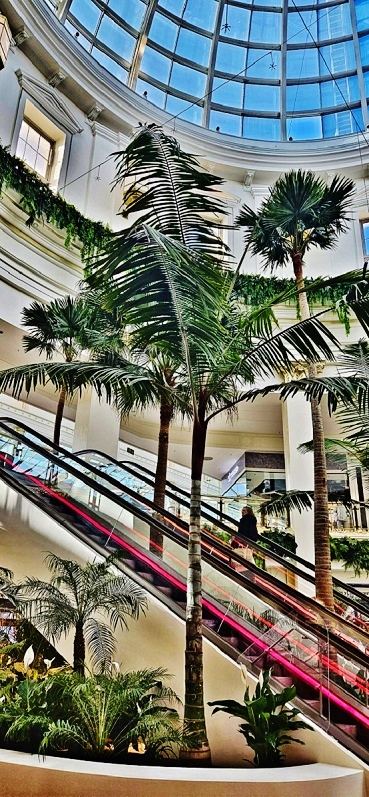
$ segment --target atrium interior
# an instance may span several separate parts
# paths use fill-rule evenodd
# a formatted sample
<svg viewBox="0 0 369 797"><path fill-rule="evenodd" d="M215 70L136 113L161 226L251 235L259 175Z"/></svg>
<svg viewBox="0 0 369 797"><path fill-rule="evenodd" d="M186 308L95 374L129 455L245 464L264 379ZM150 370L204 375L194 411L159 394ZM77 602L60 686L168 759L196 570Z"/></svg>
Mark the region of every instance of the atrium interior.
<svg viewBox="0 0 369 797"><path fill-rule="evenodd" d="M237 218L245 204L257 214L278 178L292 170L310 171L330 187L338 177L354 182L347 227L334 248L311 248L304 261L306 279L332 278L361 269L369 259L369 0L89 0L0 0L0 369L29 365L42 357L24 349L22 315L35 301L47 304L78 294L97 236L128 227L129 203L124 206L126 187L116 182L116 153L124 151L138 130L153 124L196 158L203 173L221 179L215 193L222 209L208 217L230 256L231 269L241 264L244 303L257 308L293 281L292 266L269 269L262 254L246 250ZM211 511L238 522L243 504L252 505L260 530L294 533L299 558L311 564L315 561L313 509L295 507L266 518L262 503L288 491L314 491L313 451L302 453L301 446L313 438L310 404L302 393L281 401L277 392L239 404L235 413L222 412L209 422L201 490L211 516L204 528L212 530ZM67 451L65 489L70 496L75 454L84 451L92 470L101 466L100 455L111 458L107 480L118 478L111 461L127 463L127 488L150 502L153 494L140 484L134 465L155 471L160 419L159 405L120 414L89 387L66 398L59 445ZM60 537L57 517L44 515L39 504L4 478L1 490L0 561L20 579L31 572L45 578L44 553L50 551L84 561L101 552L97 537L91 550L81 535ZM29 462L40 479L43 437L52 440L59 393L48 379L30 390L5 389L0 396L0 442L6 465L20 454L24 434L30 446ZM183 605L173 617L168 602L162 606L154 588L148 615L130 630L130 648L119 638L119 652L128 667L138 666L139 650L148 666L159 666L162 651L182 698ZM332 537L369 541L369 515L363 507L369 489L359 467L349 467L347 458L330 453L327 459L329 526ZM353 780L352 793L364 797L369 755L363 759L360 744L368 750L368 692L366 688L365 729L347 746L343 735L353 723L345 716L332 742L329 717L307 741L299 763L320 762L366 773L357 786ZM170 424L168 480L174 486L164 508L182 522L186 515L175 489L190 491L192 422L178 411ZM228 659L233 631L217 650L209 614L205 652L208 700L239 693L237 678L240 650ZM324 325L343 347L366 337L354 314L346 327L337 309L338 293L331 302L323 298L312 310L324 312ZM87 472L80 478L89 494L84 510L111 512L110 538L119 522L134 523L126 505L110 506L106 484L95 494ZM232 730L233 756L227 750L221 720L210 740L217 766L233 766L242 759L243 747ZM357 574L338 559L332 563L334 576L350 588L369 592L367 573ZM256 379L257 389L307 375L306 364L299 356L292 376L283 371ZM299 321L296 299L284 301L275 309L280 331ZM307 577L286 568L286 590L300 591L309 602L315 592ZM325 438L343 438L345 434L323 398L322 411ZM337 375L337 364L322 360L317 371L325 377ZM136 533L149 534L150 525L139 515L135 519ZM352 681L351 709L356 712L357 685ZM71 659L72 641L68 637L61 653ZM52 448L46 469L52 487ZM355 662L352 679L367 669ZM308 774L299 794L310 794ZM173 537L171 555L182 559ZM270 564L271 578L278 578L276 564ZM344 795L347 784L340 784L335 793ZM346 509L348 496L359 504ZM230 785L217 783L219 795ZM236 794L244 783L231 784ZM363 657L369 652L361 639ZM265 647L275 644L266 637Z"/></svg>

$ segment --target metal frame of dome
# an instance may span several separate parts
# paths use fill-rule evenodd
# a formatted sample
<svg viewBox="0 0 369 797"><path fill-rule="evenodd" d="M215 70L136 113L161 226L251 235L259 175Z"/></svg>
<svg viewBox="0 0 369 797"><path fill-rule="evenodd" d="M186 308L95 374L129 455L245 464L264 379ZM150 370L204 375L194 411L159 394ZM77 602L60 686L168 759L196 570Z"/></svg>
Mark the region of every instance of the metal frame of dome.
<svg viewBox="0 0 369 797"><path fill-rule="evenodd" d="M369 123L369 0L297 0L215 0L48 0L60 19L84 48L121 81L170 114L220 132L251 139L268 141L309 140L334 137L366 130Z"/></svg>

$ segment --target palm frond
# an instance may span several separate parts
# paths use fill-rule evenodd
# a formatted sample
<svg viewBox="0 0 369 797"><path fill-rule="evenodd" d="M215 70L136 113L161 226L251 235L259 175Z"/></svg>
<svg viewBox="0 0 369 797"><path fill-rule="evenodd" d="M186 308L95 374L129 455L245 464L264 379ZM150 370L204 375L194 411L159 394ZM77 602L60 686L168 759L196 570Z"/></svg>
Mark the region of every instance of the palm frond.
<svg viewBox="0 0 369 797"><path fill-rule="evenodd" d="M263 201L257 213L247 205L243 207L236 220L239 226L245 229L245 247L253 254L259 254L263 257L265 267L282 266L289 262L293 252L299 252L302 258L311 247L318 247L322 249L331 248L336 244L339 234L346 231L348 226L350 204L355 188L353 181L336 176L329 185L319 178L311 171L298 170L289 172L281 177L270 190L269 196Z"/></svg>
<svg viewBox="0 0 369 797"><path fill-rule="evenodd" d="M350 378L337 376L338 377L319 377L312 379L303 378L285 383L276 383L260 388L253 388L241 394L238 401L253 401L257 398L266 396L272 393L279 393L281 400L284 400L295 395L301 391L309 402L313 398L320 402L325 394L328 399L328 408L330 413L335 412L339 402L349 404L356 399L357 395L361 394L363 405L369 401L369 393L365 385L360 382Z"/></svg>
<svg viewBox="0 0 369 797"><path fill-rule="evenodd" d="M110 671L110 665L113 658L116 647L116 642L110 626L98 620L94 617L90 617L86 622L84 626L84 630L87 644L90 652L92 665L95 672L101 672Z"/></svg>
<svg viewBox="0 0 369 797"><path fill-rule="evenodd" d="M295 490L293 491L288 491L282 494L278 494L274 496L269 500L262 503L261 508L262 512L268 515L282 516L287 511L296 510L301 512L307 509L311 509L313 505L313 491L305 491Z"/></svg>

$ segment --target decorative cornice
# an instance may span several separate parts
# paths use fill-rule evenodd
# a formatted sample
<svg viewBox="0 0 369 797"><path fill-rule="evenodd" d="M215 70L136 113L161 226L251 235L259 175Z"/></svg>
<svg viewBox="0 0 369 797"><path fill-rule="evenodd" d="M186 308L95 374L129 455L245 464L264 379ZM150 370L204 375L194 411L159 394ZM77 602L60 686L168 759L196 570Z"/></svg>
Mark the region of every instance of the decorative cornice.
<svg viewBox="0 0 369 797"><path fill-rule="evenodd" d="M18 47L22 46L23 43L30 38L30 34L28 30L25 26L23 26L14 34L13 39L14 44Z"/></svg>
<svg viewBox="0 0 369 797"><path fill-rule="evenodd" d="M87 119L91 122L95 122L98 116L102 113L103 109L102 107L95 103L88 112L87 115Z"/></svg>
<svg viewBox="0 0 369 797"><path fill-rule="evenodd" d="M107 140L115 147L122 149L126 147L128 142L127 137L124 137L124 142L125 143L121 144L121 138L120 134L97 121L88 122L90 126L93 134L99 137Z"/></svg>
<svg viewBox="0 0 369 797"><path fill-rule="evenodd" d="M66 105L61 99L55 90L42 82L18 69L15 73L18 79L19 84L30 97L37 101L39 105L55 119L65 129L72 134L83 132L79 124Z"/></svg>
<svg viewBox="0 0 369 797"><path fill-rule="evenodd" d="M48 77L48 84L53 88L57 88L60 84L66 77L66 75L62 70L58 69Z"/></svg>

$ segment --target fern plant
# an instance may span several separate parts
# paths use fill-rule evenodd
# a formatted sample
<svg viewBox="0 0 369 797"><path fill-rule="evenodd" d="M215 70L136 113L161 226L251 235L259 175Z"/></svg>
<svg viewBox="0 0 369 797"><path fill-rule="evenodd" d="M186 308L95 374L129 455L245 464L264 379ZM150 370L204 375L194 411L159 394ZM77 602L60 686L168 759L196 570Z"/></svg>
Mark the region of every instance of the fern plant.
<svg viewBox="0 0 369 797"><path fill-rule="evenodd" d="M13 744L29 752L50 753L56 755L64 752L70 757L86 759L137 763L141 760L140 753L146 753L144 760L152 762L167 757L174 757L184 742L183 728L177 710L179 699L170 687L162 682L169 676L165 670L157 668L125 673L115 672L113 676L102 675L85 678L74 673L61 673L38 680L27 678L17 684L12 692L3 690L3 700L0 704L0 738L5 745Z"/></svg>
<svg viewBox="0 0 369 797"><path fill-rule="evenodd" d="M273 693L270 684L271 669L261 670L254 697L250 699L249 686L246 687L243 704L233 700L221 700L209 702L209 706L215 706L212 713L223 711L242 720L239 729L249 747L254 751L253 763L255 767L278 767L283 765L285 757L280 748L291 743L305 744L291 735L291 732L302 729L312 729L304 721L296 719L299 713L298 709L286 707L288 703L296 697L296 687L292 685L284 688L280 693Z"/></svg>

